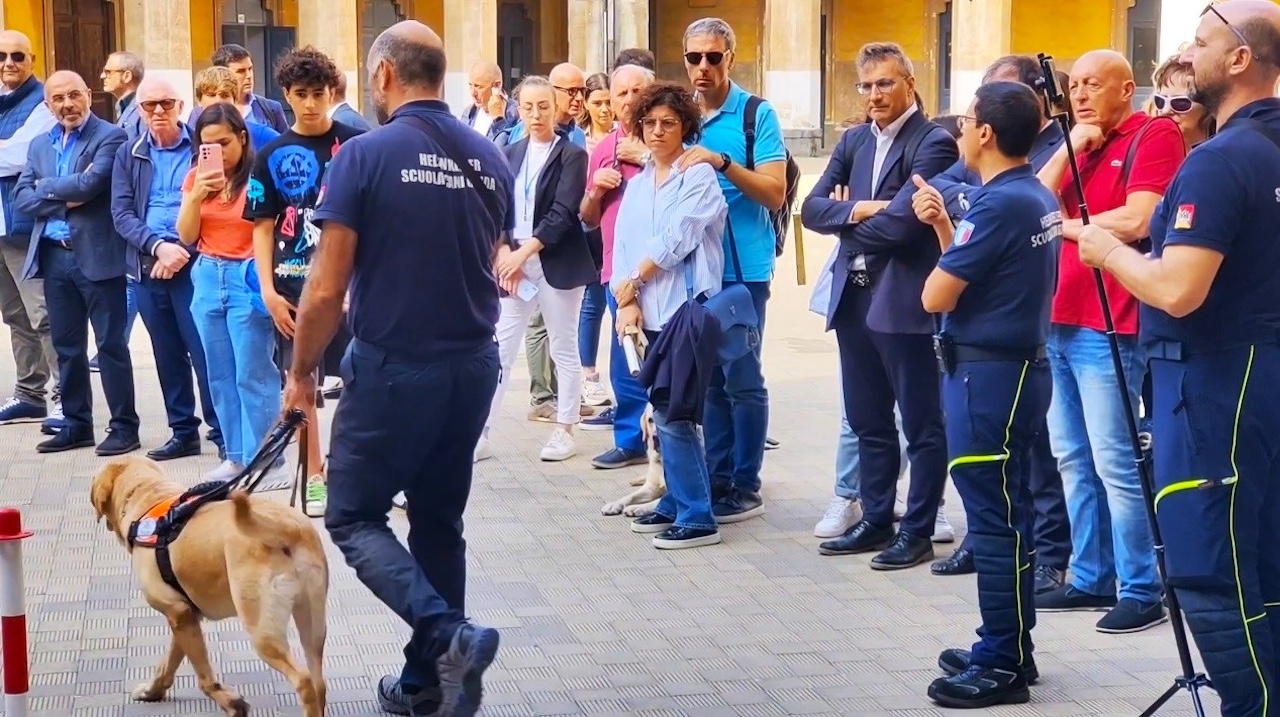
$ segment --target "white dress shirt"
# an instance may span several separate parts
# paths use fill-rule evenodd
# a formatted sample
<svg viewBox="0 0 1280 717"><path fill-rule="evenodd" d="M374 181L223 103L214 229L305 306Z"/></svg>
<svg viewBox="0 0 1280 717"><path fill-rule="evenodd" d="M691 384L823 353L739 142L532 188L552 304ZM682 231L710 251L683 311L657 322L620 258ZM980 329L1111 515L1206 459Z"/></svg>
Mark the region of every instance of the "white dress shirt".
<svg viewBox="0 0 1280 717"><path fill-rule="evenodd" d="M872 121L870 130L875 142L875 150L871 183L871 195L874 199L879 188L881 171L892 144L909 118L918 111L918 107L913 101L906 111L897 119L882 129ZM864 255L860 253L854 256L852 267L854 271L866 271L867 267Z"/></svg>

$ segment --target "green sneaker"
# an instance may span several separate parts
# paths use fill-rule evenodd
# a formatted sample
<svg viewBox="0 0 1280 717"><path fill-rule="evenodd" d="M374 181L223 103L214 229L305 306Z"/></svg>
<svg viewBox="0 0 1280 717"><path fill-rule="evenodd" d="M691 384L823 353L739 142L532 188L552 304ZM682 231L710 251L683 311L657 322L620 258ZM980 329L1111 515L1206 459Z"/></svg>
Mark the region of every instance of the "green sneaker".
<svg viewBox="0 0 1280 717"><path fill-rule="evenodd" d="M324 517L327 504L327 486L322 476L317 475L309 478L305 489L304 512L308 517L317 518Z"/></svg>

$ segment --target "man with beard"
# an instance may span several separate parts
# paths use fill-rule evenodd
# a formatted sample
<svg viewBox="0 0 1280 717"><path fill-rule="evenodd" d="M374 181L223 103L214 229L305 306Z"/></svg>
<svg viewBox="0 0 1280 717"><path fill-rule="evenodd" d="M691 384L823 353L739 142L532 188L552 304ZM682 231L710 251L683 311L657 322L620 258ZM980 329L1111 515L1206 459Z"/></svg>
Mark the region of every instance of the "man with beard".
<svg viewBox="0 0 1280 717"><path fill-rule="evenodd" d="M472 717L480 708L483 673L497 656L499 632L465 620L466 552L462 521L471 485L474 455L500 375L495 335L500 297L491 262L499 235L514 228L513 179L503 154L488 140L453 116L442 98L446 63L442 39L422 23L404 20L377 37L368 56L372 103L382 128L345 142L325 178L313 219L323 232L298 312L291 368L284 401L286 409L310 409L315 397L315 369L342 319L344 295L350 285L349 326L354 337L344 360L345 389L332 423L326 528L362 582L412 628L402 673L383 677L376 690L380 707L391 714ZM409 548L400 542L387 523L393 497L403 490L408 502Z"/></svg>
<svg viewBox="0 0 1280 717"><path fill-rule="evenodd" d="M1207 8L1182 59L1194 67L1195 98L1216 118L1220 131L1188 155L1151 219L1152 250L1148 256L1099 227L1084 227L1078 242L1081 260L1112 275L1141 302L1140 331L1150 365L1154 395L1155 508L1166 551L1165 578L1184 611L1225 717L1274 717L1280 714L1280 556L1273 545L1280 518L1280 465L1274 445L1280 428L1280 248L1275 236L1280 220L1280 100L1273 97L1280 74L1280 6L1261 0L1238 0Z"/></svg>

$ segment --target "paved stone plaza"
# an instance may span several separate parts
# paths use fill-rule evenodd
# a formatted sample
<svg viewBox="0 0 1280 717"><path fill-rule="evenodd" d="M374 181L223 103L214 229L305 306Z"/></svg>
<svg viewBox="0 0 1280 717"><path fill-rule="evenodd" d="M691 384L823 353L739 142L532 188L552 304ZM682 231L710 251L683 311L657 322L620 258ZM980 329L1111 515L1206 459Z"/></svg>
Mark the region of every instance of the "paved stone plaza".
<svg viewBox="0 0 1280 717"><path fill-rule="evenodd" d="M495 432L495 458L479 464L467 523L471 560L469 610L475 620L502 629L502 651L488 678L487 716L618 714L713 717L783 715L944 715L924 695L940 648L971 643L977 616L973 578L932 578L927 566L890 574L870 572L867 557L820 557L810 531L830 496L838 409L834 337L821 333L821 320L806 311L809 288L797 286L791 251L782 260L769 315L765 355L773 405L771 432L783 445L765 455L765 517L725 528L723 545L683 552L660 552L629 531L625 519L601 517L600 504L623 494L632 471L593 471L588 458L610 446L611 433L579 433L579 457L560 464L541 464L536 455L549 429L526 421L522 391L509 391L506 416ZM0 504L21 506L36 536L26 544L27 601L32 652L32 711L39 717L105 717L218 714L184 664L169 702L148 705L129 702L128 690L151 674L168 640L166 622L139 599L124 550L93 518L86 487L100 461L88 450L43 457L36 454L37 425L0 427ZM1028 705L991 710L990 715L1136 715L1169 684L1178 666L1168 625L1132 636L1106 636L1093 631L1097 615L1043 615L1035 632L1041 681ZM330 544L332 574L326 671L331 715L379 715L371 690L379 675L398 670L406 630L391 613L369 596ZM289 683L258 660L237 621L206 625L206 638L223 683L243 692L256 716L301 714ZM133 342L144 448L158 446L169 437L149 345L140 321ZM211 446L203 457L168 463L175 478L192 484L216 463ZM817 272L830 248L829 238L806 236L809 277ZM7 391L13 378L6 331L0 331L0 391ZM948 490L951 521L963 531L960 501ZM1187 714L1191 703L1181 695L1162 714ZM98 393L98 438L107 416ZM391 521L403 533L404 516L396 512ZM526 377L520 361L516 386Z"/></svg>

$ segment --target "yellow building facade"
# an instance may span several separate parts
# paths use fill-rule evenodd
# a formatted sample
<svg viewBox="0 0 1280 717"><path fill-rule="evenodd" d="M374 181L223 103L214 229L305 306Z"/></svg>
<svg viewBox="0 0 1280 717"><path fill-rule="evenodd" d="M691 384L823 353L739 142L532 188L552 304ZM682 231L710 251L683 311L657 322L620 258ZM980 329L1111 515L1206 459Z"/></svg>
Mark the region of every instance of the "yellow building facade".
<svg viewBox="0 0 1280 717"><path fill-rule="evenodd" d="M764 94L776 106L792 146L806 155L829 145L840 125L860 113L855 62L858 50L865 42L890 40L900 43L915 61L918 90L931 113L946 112L966 102L989 61L1006 53L1052 53L1063 70L1088 49L1110 47L1130 54L1139 77L1149 75L1156 58L1161 8L1172 0L1094 0L1052 3L1038 0L572 0L3 0L0 24L32 37L40 77L52 69L74 69L93 83L108 52L125 48L141 55L150 73L163 73L188 89L192 73L208 66L213 49L227 41L249 47L258 68L258 92L279 95L268 71L273 58L294 44L314 44L332 55L356 88L363 89L366 50L379 31L401 19L417 19L438 30L445 42L450 66L445 97L459 110L466 102L466 72L472 63L486 57L503 66L509 87L525 74L545 72L565 58L589 71L603 70L616 50L639 46L654 50L660 77L683 79L682 32L696 18L719 15L735 28L738 46L734 79L750 90ZM363 92L351 91L349 101L359 106ZM111 107L105 95L96 106Z"/></svg>

